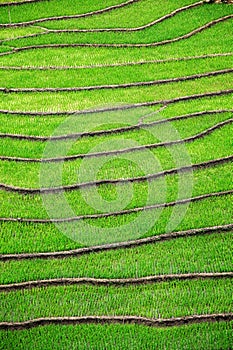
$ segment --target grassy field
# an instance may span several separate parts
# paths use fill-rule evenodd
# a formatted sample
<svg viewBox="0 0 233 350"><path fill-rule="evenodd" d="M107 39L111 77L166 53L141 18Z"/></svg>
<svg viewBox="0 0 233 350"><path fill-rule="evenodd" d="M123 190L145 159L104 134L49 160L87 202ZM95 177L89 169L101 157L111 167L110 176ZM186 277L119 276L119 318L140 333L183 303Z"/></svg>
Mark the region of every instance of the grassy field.
<svg viewBox="0 0 233 350"><path fill-rule="evenodd" d="M232 71L232 31L233 5L204 3L193 0L128 0L86 1L30 0L20 1L0 0L0 193L1 197L0 220L0 349L99 349L230 349L232 345L232 210Z"/></svg>

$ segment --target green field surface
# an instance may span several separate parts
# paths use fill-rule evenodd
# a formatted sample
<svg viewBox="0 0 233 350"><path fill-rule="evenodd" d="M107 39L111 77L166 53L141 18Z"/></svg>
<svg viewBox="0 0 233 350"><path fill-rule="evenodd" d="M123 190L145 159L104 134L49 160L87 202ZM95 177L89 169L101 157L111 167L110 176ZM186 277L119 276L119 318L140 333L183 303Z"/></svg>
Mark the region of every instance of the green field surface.
<svg viewBox="0 0 233 350"><path fill-rule="evenodd" d="M40 349L57 348L81 349L85 350L87 346L91 349L103 349L107 347L110 349L144 349L167 348L176 350L177 346L182 349L188 348L193 349L197 348L205 350L206 348L215 350L217 344L223 349L227 349L231 347L231 340L232 322L228 324L223 322L218 324L201 324L169 328L165 329L147 329L143 326L131 325L127 325L121 326L117 325L105 326L98 325L78 326L48 326L40 329L38 328L28 330L9 332L1 332L1 340L8 343L7 350L15 347L18 349L24 349L24 343L27 344L28 349L33 349L38 348L38 342Z"/></svg>
<svg viewBox="0 0 233 350"><path fill-rule="evenodd" d="M232 33L233 5L191 0L93 0L89 1L53 0L0 0L0 272L0 350L31 349L39 350L66 349L120 350L179 349L227 350L232 348L232 239L233 235L232 212L232 174L233 68Z"/></svg>

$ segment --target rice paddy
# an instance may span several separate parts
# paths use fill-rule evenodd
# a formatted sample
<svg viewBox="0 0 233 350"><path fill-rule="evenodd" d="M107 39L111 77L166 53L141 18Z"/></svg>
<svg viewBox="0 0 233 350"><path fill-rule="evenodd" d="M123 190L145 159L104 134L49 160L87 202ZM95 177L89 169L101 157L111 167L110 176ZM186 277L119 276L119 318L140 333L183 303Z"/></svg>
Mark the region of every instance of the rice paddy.
<svg viewBox="0 0 233 350"><path fill-rule="evenodd" d="M233 4L208 4L204 1L187 0L167 1L147 0L64 1L52 0L0 0L0 193L1 197L0 220L0 349L215 349L230 349L232 345L232 196L232 71L232 34Z"/></svg>

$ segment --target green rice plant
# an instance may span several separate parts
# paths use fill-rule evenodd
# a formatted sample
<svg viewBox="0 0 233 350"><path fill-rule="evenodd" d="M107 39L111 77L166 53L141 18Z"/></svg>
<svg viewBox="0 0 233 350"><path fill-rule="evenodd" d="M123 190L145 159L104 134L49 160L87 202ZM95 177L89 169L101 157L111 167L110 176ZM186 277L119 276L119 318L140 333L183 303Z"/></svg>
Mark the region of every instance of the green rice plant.
<svg viewBox="0 0 233 350"><path fill-rule="evenodd" d="M123 206L123 209L127 209L160 203L165 201L170 202L175 201L177 197L177 190L179 186L178 181L191 182L190 174L166 176L166 179L157 179L149 183L145 182L134 183L133 190L133 194L127 204ZM31 196L2 191L1 195L3 204L1 208L0 215L3 217L14 216L12 217L47 218L48 216L44 207L43 201L40 195ZM193 187L192 194L193 197L208 193L215 192L226 191L231 189L231 180L232 164L224 164L216 167L198 170L193 173L192 183ZM82 190L77 190L66 193L65 198L72 207L76 215L83 215L94 214L97 210L89 204L95 197L95 188L89 188ZM128 184L120 184L118 185L101 185L98 190L100 198L95 200L95 206L100 207L99 200L104 199L108 202L102 210L99 209L99 212L114 211L111 207L111 201L120 194L115 191L124 191L126 198L130 198L132 187ZM63 193L59 194L46 194L52 201L56 202L58 207L63 198ZM115 171L119 170L125 179L128 175L124 176L123 168L118 169L115 167L116 161L109 164ZM178 199L188 198L183 192ZM135 173L137 168L134 165L131 170ZM59 211L56 217L61 217ZM149 195L149 190L153 193ZM208 177L208 183L205 182ZM166 194L163 193L165 188Z"/></svg>
<svg viewBox="0 0 233 350"><path fill-rule="evenodd" d="M231 20L220 23L203 31L188 39L173 43L168 44L164 46L141 48L138 51L138 48L101 48L83 47L51 48L33 49L26 51L18 52L1 57L2 65L12 66L29 66L72 65L84 65L120 63L124 62L152 60L157 59L174 58L200 55L214 53L220 53L229 52L232 39L230 34L232 25ZM219 40L219 37L224 38L224 40ZM6 51L5 47L1 48Z"/></svg>
<svg viewBox="0 0 233 350"><path fill-rule="evenodd" d="M43 32L43 29L35 27L21 27L19 28L12 28L0 29L0 40L3 41L10 39L14 39L15 37L22 36L39 33ZM1 10L0 8L0 12L1 14Z"/></svg>
<svg viewBox="0 0 233 350"><path fill-rule="evenodd" d="M44 224L33 224L13 222L1 222L0 238L1 242L1 253L9 253L32 252L49 251L66 250L78 248L84 245L79 242L79 236L76 237L76 241L71 239L71 237L63 233L64 228L62 224L56 226L52 223ZM229 224L232 219L232 213L231 208L232 196L224 196L220 197L215 197L207 199L194 203L190 203L183 220L175 230L186 230L192 228L198 228L217 225L222 225ZM165 208L160 215L159 219L155 222L154 226L143 235L143 237L157 235L166 232L166 227L172 212L172 208ZM95 220L95 225L101 225L108 228L122 225L122 221L119 216L118 218L108 218ZM64 225L72 229L78 230L79 226L78 221L75 226L71 223ZM158 216L159 209L151 211L151 215ZM136 217L131 214L126 217L130 220ZM36 216L42 215L40 210Z"/></svg>
<svg viewBox="0 0 233 350"><path fill-rule="evenodd" d="M229 159L216 164L195 166L195 170L178 175L173 173L149 182L142 180L136 183L134 178L182 166L211 161L232 155L231 124L232 112L220 112L232 108L232 94L179 101L164 106L164 100L231 89L232 73L161 85L73 92L13 92L2 89L43 87L61 88L133 83L186 76L231 68L232 20L223 18L232 14L232 6L202 4L176 14L154 25L134 31L49 32L54 29L133 28L147 24L183 6L193 4L196 0L183 0L160 2L141 0L124 4L122 0L78 2L52 0L32 2L19 5L0 6L1 24L43 19L41 22L26 23L16 27L4 26L0 28L1 77L0 82L0 133L42 136L73 134L88 131L106 130L105 133L86 136L76 139L52 141L57 150L52 156L84 154L130 147L127 142L142 145L187 138L215 126L208 134L185 144L185 158L180 144L125 153L116 157L102 154L95 158L78 159L61 163L47 163L50 175L44 177L40 163L1 158L0 183L29 188L24 194L8 186L9 191L1 190L1 218L9 218L0 222L0 284L67 277L118 278L136 278L154 275L214 272L232 272L232 232L229 225L232 221L231 166ZM1 292L0 321L21 321L41 317L100 315L134 315L155 318L166 318L231 312L232 279L224 277L215 279L175 280L158 283L135 285L59 285ZM60 326L52 325L24 330L0 331L1 349L120 349L229 349L231 345L230 329L232 322L206 323L160 328L124 324ZM14 135L1 135L0 157L42 158L47 144L40 139L14 139ZM133 209L153 204L170 203L191 197L199 200L147 210L142 218L135 210L124 214L83 218L76 222L44 223L30 222L30 218L56 218ZM55 194L32 194L31 190L41 187L67 186L81 181L133 178L132 183L104 184L98 186L95 193L93 186ZM158 103L149 107L113 112L75 115L70 121L66 112L154 101ZM146 244L99 251L91 245L112 242L126 242L133 239L152 237ZM75 44L147 44L171 38L171 43L150 47L69 47ZM185 39L176 42L172 40L218 18L225 19ZM112 133L111 129L162 120L167 120L163 124L147 125L142 129L128 130ZM46 17L81 14L97 10L96 15L52 21L42 21ZM68 43L67 47L28 48L23 46ZM175 116L207 111L203 114L166 122ZM90 246L72 256L63 251ZM30 256L20 254L49 252L50 256ZM124 5L105 12L100 10L113 5ZM186 236L181 237L181 233L165 236L169 232L186 231ZM59 252L63 252L63 258L51 259ZM46 200L56 204L54 213ZM42 112L42 115L26 115L27 112ZM55 172L62 169L62 176L58 179ZM47 112L65 112L59 116ZM169 133L168 129L176 130L177 134ZM196 197L209 194L213 197ZM160 165L155 164L150 159L155 159Z"/></svg>
<svg viewBox="0 0 233 350"><path fill-rule="evenodd" d="M53 88L68 88L85 86L112 85L139 82L144 82L157 80L175 78L223 70L232 67L232 56L226 56L224 57L214 57L203 60L198 60L194 59L189 61L167 62L159 64L146 64L134 66L112 67L104 67L88 69L55 70L26 71L14 70L5 70L1 71L0 86L6 88Z"/></svg>
<svg viewBox="0 0 233 350"><path fill-rule="evenodd" d="M25 344L29 350L33 349L44 350L51 349L55 346L57 350L68 348L73 350L80 349L80 350L93 349L100 350L108 348L110 350L116 349L123 350L154 350L154 348L161 349L167 348L174 350L178 348L182 350L186 349L190 350L196 348L203 350L207 348L210 350L230 349L231 345L231 340L232 322L219 322L215 323L208 323L189 325L185 325L180 327L162 328L151 328L135 325L89 325L67 326L55 326L53 325L26 330L18 331L0 331L0 337L5 348L9 350L13 348L18 350L25 349Z"/></svg>
<svg viewBox="0 0 233 350"><path fill-rule="evenodd" d="M42 288L36 288L29 290L20 290L1 294L1 310L3 311L0 316L1 321L5 321L14 322L43 317L69 316L106 315L133 315L156 318L163 318L178 317L198 314L225 313L230 312L231 308L232 292L231 294L232 281L228 278L223 279L193 280L164 282L158 284L116 287L114 286L89 286L83 285Z"/></svg>
<svg viewBox="0 0 233 350"><path fill-rule="evenodd" d="M106 143L104 151L106 151L111 148L122 149L126 147L121 140L134 140L139 145L147 145L161 142L157 135L164 134L168 128L167 124L162 124L140 129L126 132L119 132L118 134L93 136L82 138L77 137L77 141L69 139L65 141L52 141L62 150L67 149L71 143L71 146L66 155L84 154L89 152L99 145ZM173 136L173 140L185 139L202 132L220 123L229 119L233 116L233 113L223 113L213 115L198 117L200 118L180 120L171 122L170 126L177 130L177 134ZM0 151L2 156L6 156L36 158L42 158L47 144L48 143L40 141L34 142L27 140L4 138L1 142ZM81 122L76 120L71 121L72 129L70 126L70 132L79 132L78 128ZM92 115L91 117L86 116L87 121L89 119L91 124ZM171 137L170 134L166 140L171 141ZM59 152L56 152L55 156L59 156ZM114 146L110 145L111 140L114 144ZM115 127L110 124L110 129ZM99 127L101 130L101 122ZM100 146L100 151L103 150ZM106 128L107 130L107 124L105 124Z"/></svg>
<svg viewBox="0 0 233 350"><path fill-rule="evenodd" d="M189 16L192 17L192 21L186 21L187 13L181 13L164 22L158 24L158 28L156 25L141 31L128 33L116 32L106 32L103 36L102 32L80 33L49 33L45 35L42 35L25 38L13 39L6 43L13 47L23 47L36 45L57 44L90 44L94 43L99 44L146 44L163 41L164 40L170 40L186 34L216 19L232 14L232 9L226 6L221 8L221 12L215 9L210 12L208 8L203 7L203 11L198 8L193 9L188 11L190 12Z"/></svg>
<svg viewBox="0 0 233 350"><path fill-rule="evenodd" d="M127 112L127 121L133 125L137 124L143 114L153 113L144 120L145 123L176 116L205 111L220 110L224 107L226 109L232 109L232 97L230 93L229 95L185 101L170 105L158 113L154 113L159 110L162 105L136 109ZM65 128L65 121L68 116L57 116L53 115L49 116L40 116L38 117L26 115L11 115L0 114L0 129L1 133L19 134L23 135L50 136L56 131L56 135L61 135L62 133L71 133L69 129L60 130L57 126L63 124ZM100 125L97 129L107 130L111 128L125 126L126 122L125 117L125 111L116 113L117 119L117 125L113 122L109 125L110 120L114 120L109 112L109 117L108 124L106 124L106 114L97 116ZM86 115L78 115L79 129L77 129L77 123L72 123L72 133L77 132L83 131L86 129L93 129L90 126L91 118ZM215 115L210 116L212 117L202 116L199 119L204 121L209 118L214 121L216 120ZM199 122L198 118L194 118L195 124L199 126Z"/></svg>
<svg viewBox="0 0 233 350"><path fill-rule="evenodd" d="M180 82L168 85L145 87L136 87L129 89L117 89L117 93L112 90L82 91L78 92L46 93L36 93L32 94L22 93L16 96L0 93L0 96L2 100L0 108L4 110L25 111L25 106L27 106L27 111L45 111L49 112L56 111L70 111L81 110L91 108L102 107L111 104L111 106L121 103L129 104L136 103L166 100L183 96L229 89L232 87L231 80L232 74L228 73L221 76L203 78L193 81Z"/></svg>
<svg viewBox="0 0 233 350"><path fill-rule="evenodd" d="M97 2L92 0L87 2L81 3L72 2L71 0L66 0L66 6L59 1L60 0L56 0L51 3L47 1L43 1L35 3L30 4L23 4L19 6L11 6L8 10L8 7L4 7L0 8L1 16L1 23L8 23L11 21L12 23L16 22L29 21L37 18L41 18L55 16L60 16L84 13L101 9L110 6L122 3L122 0L101 0ZM10 10L10 16L8 15Z"/></svg>
<svg viewBox="0 0 233 350"><path fill-rule="evenodd" d="M232 125L227 125L219 129L214 131L202 139L198 139L189 143L185 146L191 162L195 164L232 155L232 146L231 141L228 137L232 129ZM41 171L41 164L37 163L1 161L0 177L2 182L11 185L25 187L32 187L34 188L39 186L39 175ZM58 163L48 163L47 168L50 172L50 180L47 181L47 186L54 186L65 185L77 183L79 180L77 172L84 161L81 159L65 162L61 165ZM184 147L180 144L171 146L155 148L148 151L151 157L160 162L160 170L166 170L178 167L171 152L178 154ZM114 160L114 156L109 156L107 166L102 174L98 173L98 180L106 178L122 178L122 169L125 169L125 176L128 177L143 175L142 170L130 167L127 169L129 163L125 163L123 158L118 164L119 170L116 169L116 172L111 171L111 160ZM147 165L151 158L145 157L148 153L144 150L130 153L134 155L136 163L142 161ZM86 163L91 165L93 170L94 161L97 165L100 158L90 158ZM87 173L85 176L87 181L96 180ZM57 174L57 169L62 169L62 179ZM158 172L157 163L153 163L155 167L154 173ZM184 160L182 165L187 165L187 160ZM60 145L62 148L65 144L63 141ZM118 148L122 148L117 142ZM85 152L89 151L85 148Z"/></svg>
<svg viewBox="0 0 233 350"><path fill-rule="evenodd" d="M224 272L231 271L231 258L232 232L222 234L219 230L219 233L208 235L203 235L186 237L144 245L132 248L112 250L102 252L92 253L75 257L70 257L63 259L38 259L0 262L1 272L0 283L3 284L34 280L46 279L80 277L109 278L136 278L153 275L202 272Z"/></svg>
<svg viewBox="0 0 233 350"><path fill-rule="evenodd" d="M129 6L105 13L88 17L73 19L69 19L61 21L48 21L43 23L43 27L44 26L49 29L75 29L79 28L82 29L91 28L89 29L98 28L117 28L121 27L126 28L130 28L139 26L144 25L169 13L181 7L189 5L196 2L195 0L179 0L175 2L168 1L162 6L155 6L153 0L141 0Z"/></svg>

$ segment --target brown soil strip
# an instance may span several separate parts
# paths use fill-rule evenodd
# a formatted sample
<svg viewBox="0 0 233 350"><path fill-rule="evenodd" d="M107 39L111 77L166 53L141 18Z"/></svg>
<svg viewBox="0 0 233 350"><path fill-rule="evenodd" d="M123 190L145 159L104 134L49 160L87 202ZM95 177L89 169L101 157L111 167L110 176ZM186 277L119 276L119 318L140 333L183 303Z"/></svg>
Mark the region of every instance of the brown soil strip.
<svg viewBox="0 0 233 350"><path fill-rule="evenodd" d="M134 32L143 30L162 22L172 17L181 12L203 5L203 1L199 1L199 2L179 8L175 10L170 13L165 15L158 19L141 26L132 28L117 28L83 29L74 29L68 30L70 29L57 30L47 29L45 32L16 37L12 40L32 37L37 37L43 35L45 35L51 33L78 33L82 32L86 33L93 32ZM34 24L39 22L50 21L54 21L54 17L49 17L51 18L40 19L35 21L25 22L21 22L20 24L21 26L30 25L27 23ZM69 17L65 16L65 18L57 17L57 19L64 19L77 18L77 15ZM11 24L6 24L6 26L19 26L18 22ZM1 41L6 41L11 40L13 39L6 39ZM5 25L4 23L3 26Z"/></svg>
<svg viewBox="0 0 233 350"><path fill-rule="evenodd" d="M93 153L79 154L68 156L63 157L45 158L28 158L18 157L4 156L0 156L0 160L5 161L9 161L35 163L41 163L58 162L71 161L79 159L94 158L106 156L112 156L132 152L139 151L143 151L147 149L154 149L160 147L168 147L179 144L189 143L207 136L216 130L221 128L233 122L233 118L229 119L221 122L193 136L188 137L188 138L151 144L136 146L123 149L107 151Z"/></svg>
<svg viewBox="0 0 233 350"><path fill-rule="evenodd" d="M93 220L110 217L115 217L146 211L162 208L173 207L177 205L181 205L196 202L207 199L215 197L227 196L233 194L233 190L225 190L227 191L215 192L201 195L194 197L182 199L175 201L156 204L140 207L133 208L120 211L110 212L106 213L94 214L81 215L73 217L65 218L52 218L48 219L32 218L26 218L0 217L0 222L9 222L32 223L37 224L60 223L68 223L83 220Z"/></svg>
<svg viewBox="0 0 233 350"><path fill-rule="evenodd" d="M28 329L40 326L52 325L67 325L90 324L135 324L147 326L152 327L163 327L180 326L190 324L208 322L233 321L233 313L223 313L221 314L214 314L196 315L188 316L176 317L165 319L160 319L148 318L137 316L92 316L70 317L58 317L42 318L34 319L26 321L18 322L0 322L0 330L17 330Z"/></svg>
<svg viewBox="0 0 233 350"><path fill-rule="evenodd" d="M172 58L155 60L149 60L133 62L116 63L110 64L96 64L92 65L74 66L0 66L0 70L36 70L40 71L51 70L64 70L87 69L104 68L113 67L133 66L137 65L156 64L157 64L161 63L192 60L201 59L206 59L210 58L221 57L232 56L233 54L233 53L229 52L227 53L219 53L202 55L196 56L192 56Z"/></svg>
<svg viewBox="0 0 233 350"><path fill-rule="evenodd" d="M149 123L139 123L135 125L105 130L102 130L86 132L71 134L56 136L39 136L16 134L4 133L0 133L0 138L7 138L21 140L37 141L41 142L50 141L54 141L80 138L107 135L122 133L134 130L138 130L152 127L156 125L168 123L172 121L176 121L186 119L207 115L217 114L232 113L233 109L223 109L219 110L210 110L187 114L159 120Z"/></svg>
<svg viewBox="0 0 233 350"><path fill-rule="evenodd" d="M228 68L230 69L226 69L215 71L203 73L180 77L152 81L142 82L136 82L123 84L103 85L77 87L75 87L43 88L6 88L0 87L0 92L7 93L28 93L49 92L75 92L82 91L105 90L109 89L130 88L147 86L151 86L167 84L193 80L209 77L223 75L228 74L233 72L233 68Z"/></svg>
<svg viewBox="0 0 233 350"><path fill-rule="evenodd" d="M140 239L102 245L86 247L82 248L64 251L46 252L21 253L11 254L0 254L0 261L24 260L43 259L62 259L66 258L82 256L88 254L95 253L112 250L132 248L135 247L154 243L159 242L186 237L192 237L192 236L231 232L233 229L233 224L228 224L224 225L220 225L216 226L192 229L181 231L166 233Z"/></svg>
<svg viewBox="0 0 233 350"><path fill-rule="evenodd" d="M4 190L10 192L22 194L28 194L33 195L54 193L67 192L84 188L89 188L106 184L118 184L133 183L137 182L137 183L145 181L152 181L159 178L164 177L168 175L179 174L200 169L204 169L223 164L233 161L233 156L228 156L230 157L225 157L217 159L181 167L163 171L158 173L137 177L128 178L124 179L111 179L107 180L107 179L96 181L76 184L58 187L44 188L26 188L18 187L0 183L0 190Z"/></svg>
<svg viewBox="0 0 233 350"><path fill-rule="evenodd" d="M115 286L134 285L149 284L169 281L178 280L208 279L212 279L233 278L233 272L218 272L212 273L197 273L175 274L170 274L150 276L138 278L112 279L80 278L62 278L30 281L17 283L8 284L4 284L0 285L0 292L6 292L36 288L55 286L80 285L80 284L100 286L103 285L109 286L111 285Z"/></svg>
<svg viewBox="0 0 233 350"><path fill-rule="evenodd" d="M29 50L34 49L55 48L76 47L89 47L93 48L106 47L114 47L118 48L135 47L148 47L163 46L172 43L187 39L213 26L217 24L233 18L233 13L232 15L228 15L212 21L184 35L180 36L176 38L151 43L131 44L106 44L88 43L66 44L46 44L26 46L22 47L14 48L10 51L0 53L0 57L1 56L9 55L15 53Z"/></svg>
<svg viewBox="0 0 233 350"><path fill-rule="evenodd" d="M187 96L183 96L175 98L155 101L149 102L144 102L132 104L121 106L110 107L99 109L82 110L74 111L65 111L55 112L51 111L43 112L19 111L4 110L0 110L0 114L15 115L39 116L53 116L76 115L80 115L97 113L101 113L115 111L119 111L150 106L161 105L167 105L174 104L180 102L199 99L219 96L228 95L233 93L233 89L226 90L222 90L213 92L208 92L197 94Z"/></svg>
<svg viewBox="0 0 233 350"><path fill-rule="evenodd" d="M132 4L137 2L141 0L128 0L128 1L115 5L104 8L99 10L93 11L86 13L74 15L60 16L59 16L44 18L39 19L25 22L13 23L1 24L0 27L4 28L11 27L23 27L33 25L37 23L40 23L48 21L54 21L70 19L81 18L87 17L112 11L113 10L125 7ZM5 4L4 3L0 6L9 6L9 3ZM16 5L18 3L12 3L12 5ZM27 3L32 1L28 1L24 3Z"/></svg>

